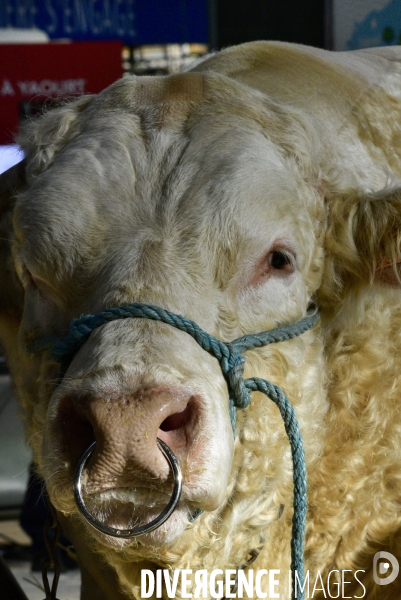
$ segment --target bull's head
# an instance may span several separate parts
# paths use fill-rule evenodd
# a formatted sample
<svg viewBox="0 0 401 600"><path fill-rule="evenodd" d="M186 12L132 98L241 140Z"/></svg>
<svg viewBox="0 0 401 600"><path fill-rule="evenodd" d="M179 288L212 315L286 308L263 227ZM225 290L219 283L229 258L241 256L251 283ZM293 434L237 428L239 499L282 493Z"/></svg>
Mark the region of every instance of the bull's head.
<svg viewBox="0 0 401 600"><path fill-rule="evenodd" d="M19 139L26 153L27 184L14 201L4 193L3 224L13 215L5 246L7 272L2 283L2 338L25 413L29 441L55 507L65 515L77 515L71 478L79 458L94 440L97 448L86 469L85 493L92 512L107 525L124 528L152 520L166 506L172 490L168 464L156 445L159 437L177 455L183 474L183 493L177 510L162 527L136 541L124 542L126 557L140 555L175 564L212 565L216 555L236 567L249 549L259 545L261 532L277 520L281 505L291 506L291 465L289 447L278 411L264 396L255 393L250 408L238 414L236 441L231 430L227 386L216 359L203 351L191 337L160 322L132 319L110 323L95 330L72 360L60 384L58 367L46 352L34 356L27 349L31 341L42 336L65 336L72 318L133 302L152 303L190 318L219 339L227 340L295 321L304 316L313 297L321 300L327 315L333 316L351 288L351 279L367 283L379 252L395 225L398 202L394 194L363 196L356 191L334 195L331 187L328 208L323 201L328 182L319 170L319 146L311 123L297 109L281 107L262 94L220 75L191 73L165 78L125 78L95 97L85 97L54 110L25 127ZM308 332L301 338L247 353L246 374L267 378L282 386L296 408L310 465L322 449L326 404L323 344L316 332ZM113 557L120 543L93 531L99 545ZM289 532L285 527L280 537L266 534L272 545L288 544ZM197 508L205 513L191 525L189 521ZM290 507L281 519L287 524L292 514Z"/></svg>

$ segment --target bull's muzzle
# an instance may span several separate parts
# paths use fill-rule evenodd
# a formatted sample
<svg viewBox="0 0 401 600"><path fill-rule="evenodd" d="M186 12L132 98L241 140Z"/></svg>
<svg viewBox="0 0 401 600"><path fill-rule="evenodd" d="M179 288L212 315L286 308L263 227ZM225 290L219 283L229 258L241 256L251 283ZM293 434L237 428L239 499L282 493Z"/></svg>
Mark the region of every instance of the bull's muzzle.
<svg viewBox="0 0 401 600"><path fill-rule="evenodd" d="M164 322L191 335L202 348L217 358L227 382L229 390L230 413L234 436L235 434L236 408L246 408L250 401L250 392L258 391L263 393L276 403L280 411L290 443L293 463L294 499L294 510L291 547L292 597L296 599L295 573L303 579L304 567L304 559L303 555L307 505L305 458L302 439L294 409L281 389L265 380L257 378L243 379L245 357L241 354L246 350L289 339L300 335L312 327L318 319L318 313L315 307L311 307L307 316L294 324L257 334L245 335L229 343L222 342L201 329L197 324L186 318L156 306L136 303L126 306L116 307L91 316L82 317L73 321L70 326L70 336L59 341L45 337L36 339L29 346L30 352L38 352L52 347L51 357L61 363L61 374L65 373L73 356L87 340L94 329L116 319L143 318ZM78 482L93 446L86 451L80 462L83 467L78 477ZM111 528L113 536L122 537L121 532L126 531L129 537L134 537L131 532L141 530L115 530ZM158 520L165 512L164 510L159 517L144 527L155 525L154 530L162 523ZM82 504L87 514L83 513L86 519L94 519ZM104 526L95 521L97 530Z"/></svg>
<svg viewBox="0 0 401 600"><path fill-rule="evenodd" d="M93 453L97 442L93 442L83 454L76 468L74 476L74 495L78 508L89 524L102 533L116 537L126 539L138 537L155 530L163 524L171 515L174 511L180 499L182 488L182 474L176 457L167 444L158 438L157 443L160 450L166 459L170 466L174 477L174 485L171 498L165 509L158 516L149 523L136 528L124 529L119 529L104 525L99 521L93 517L86 506L82 494L82 484L81 480L86 465Z"/></svg>

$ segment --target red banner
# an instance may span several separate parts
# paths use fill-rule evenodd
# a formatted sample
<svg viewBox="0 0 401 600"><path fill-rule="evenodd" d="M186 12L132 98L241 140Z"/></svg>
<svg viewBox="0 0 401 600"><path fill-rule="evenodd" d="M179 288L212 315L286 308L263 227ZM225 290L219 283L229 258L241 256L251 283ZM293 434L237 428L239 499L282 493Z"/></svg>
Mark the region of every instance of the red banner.
<svg viewBox="0 0 401 600"><path fill-rule="evenodd" d="M48 98L55 98L76 96L86 93L97 93L122 76L121 42L78 42L74 43L20 44L0 44L0 144L12 143L20 122L24 117L29 116L42 109L43 104L48 102Z"/></svg>

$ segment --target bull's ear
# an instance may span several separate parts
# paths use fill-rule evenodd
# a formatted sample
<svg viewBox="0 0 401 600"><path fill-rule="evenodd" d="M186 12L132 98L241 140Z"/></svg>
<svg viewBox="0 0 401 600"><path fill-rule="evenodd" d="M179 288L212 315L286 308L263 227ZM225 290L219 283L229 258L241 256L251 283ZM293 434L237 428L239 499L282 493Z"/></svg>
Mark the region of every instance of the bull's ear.
<svg viewBox="0 0 401 600"><path fill-rule="evenodd" d="M10 355L15 344L22 313L24 296L23 289L14 269L11 252L11 242L13 235L12 219L15 197L18 192L25 186L25 159L0 176L0 339L8 355Z"/></svg>
<svg viewBox="0 0 401 600"><path fill-rule="evenodd" d="M401 187L393 187L377 192L362 194L356 192L352 195L327 197L328 215L328 226L325 239L326 265L319 301L323 305L340 301L346 297L350 291L378 282L386 285L401 286L400 244L401 240Z"/></svg>
<svg viewBox="0 0 401 600"><path fill-rule="evenodd" d="M22 124L17 137L17 141L24 151L28 163L27 172L28 181L34 176L45 170L70 139L79 134L78 116L92 103L93 96L82 96L55 107L32 119L28 119Z"/></svg>

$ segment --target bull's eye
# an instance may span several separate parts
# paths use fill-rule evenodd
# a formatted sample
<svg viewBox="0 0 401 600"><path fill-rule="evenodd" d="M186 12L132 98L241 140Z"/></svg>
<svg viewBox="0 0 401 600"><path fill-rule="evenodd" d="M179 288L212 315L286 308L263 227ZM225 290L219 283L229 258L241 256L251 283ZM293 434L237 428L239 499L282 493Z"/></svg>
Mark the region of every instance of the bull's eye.
<svg viewBox="0 0 401 600"><path fill-rule="evenodd" d="M25 289L37 290L44 299L46 299L54 295L49 285L42 280L42 279L37 277L32 274L23 261L20 262L18 271L20 278L23 285Z"/></svg>
<svg viewBox="0 0 401 600"><path fill-rule="evenodd" d="M285 245L282 243L275 243L269 250L261 256L252 270L252 274L248 281L248 285L253 286L263 285L268 279L272 278L278 280L286 279L296 271L297 267L297 260L295 250L289 244Z"/></svg>
<svg viewBox="0 0 401 600"><path fill-rule="evenodd" d="M27 288L30 286L34 286L35 285L31 274L24 262L20 261L22 262L17 263L17 270L21 281L24 287Z"/></svg>
<svg viewBox="0 0 401 600"><path fill-rule="evenodd" d="M281 251L276 250L269 253L268 262L270 267L277 270L282 270L289 266L291 267L291 260L289 256Z"/></svg>

